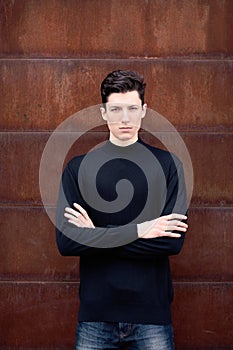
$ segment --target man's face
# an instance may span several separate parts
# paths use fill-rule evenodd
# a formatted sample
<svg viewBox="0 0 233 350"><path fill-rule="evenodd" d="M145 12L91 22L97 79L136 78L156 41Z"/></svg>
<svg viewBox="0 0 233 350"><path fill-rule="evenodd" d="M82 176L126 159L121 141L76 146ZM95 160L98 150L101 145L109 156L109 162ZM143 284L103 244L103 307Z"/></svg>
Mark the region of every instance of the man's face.
<svg viewBox="0 0 233 350"><path fill-rule="evenodd" d="M103 108L101 108L102 118L107 121L107 124L110 131L111 137L115 138L122 141L128 141L137 138L138 132L140 128L141 124L141 119L145 116L146 110L146 105L141 105L141 100L137 91L130 91L132 92L120 93L113 93L109 95L108 100L106 104L106 110Z"/></svg>

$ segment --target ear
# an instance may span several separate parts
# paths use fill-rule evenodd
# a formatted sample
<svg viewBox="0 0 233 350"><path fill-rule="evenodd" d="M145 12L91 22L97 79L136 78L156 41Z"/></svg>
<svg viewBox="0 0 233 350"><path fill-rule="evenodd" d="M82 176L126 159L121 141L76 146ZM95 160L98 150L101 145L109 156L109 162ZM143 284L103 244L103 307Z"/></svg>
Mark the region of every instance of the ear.
<svg viewBox="0 0 233 350"><path fill-rule="evenodd" d="M101 117L102 115L103 120L107 121L107 118L106 113L107 113L104 107L100 107Z"/></svg>
<svg viewBox="0 0 233 350"><path fill-rule="evenodd" d="M144 118L146 114L147 108L147 104L144 104L142 108L142 114L141 118Z"/></svg>

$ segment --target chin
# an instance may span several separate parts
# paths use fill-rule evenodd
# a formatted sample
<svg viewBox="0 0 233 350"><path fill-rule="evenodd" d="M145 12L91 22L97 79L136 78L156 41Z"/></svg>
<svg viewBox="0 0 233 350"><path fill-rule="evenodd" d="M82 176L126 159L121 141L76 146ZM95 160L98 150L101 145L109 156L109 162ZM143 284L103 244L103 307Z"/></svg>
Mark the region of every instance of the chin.
<svg viewBox="0 0 233 350"><path fill-rule="evenodd" d="M119 140L124 141L128 141L134 138L134 136L126 135L122 135L118 137Z"/></svg>

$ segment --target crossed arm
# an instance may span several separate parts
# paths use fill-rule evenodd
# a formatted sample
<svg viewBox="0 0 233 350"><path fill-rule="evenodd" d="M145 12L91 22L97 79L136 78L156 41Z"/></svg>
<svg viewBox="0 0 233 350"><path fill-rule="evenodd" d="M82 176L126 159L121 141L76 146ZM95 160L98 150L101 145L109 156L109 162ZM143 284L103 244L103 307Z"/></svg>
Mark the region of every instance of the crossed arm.
<svg viewBox="0 0 233 350"><path fill-rule="evenodd" d="M162 216L156 219L137 224L138 238L148 239L162 237L168 237L177 238L181 237L181 233L187 231L188 225L181 220L186 220L187 218L185 215L174 213L168 215ZM75 210L66 206L64 216L69 220L67 221L78 227L96 228L93 223L87 212L80 204L74 203Z"/></svg>
<svg viewBox="0 0 233 350"><path fill-rule="evenodd" d="M177 176L170 176L168 190L167 201L161 217L137 224L132 223L128 225L116 227L96 227L88 213L85 209L76 179L77 168L74 173L71 166L67 166L63 174L57 209L57 214L56 239L59 251L62 255L77 256L82 255L105 254L111 254L112 250L120 256L125 256L140 259L150 259L156 256L172 255L180 253L188 226L184 221L188 218L184 215L172 213L176 191L178 184ZM80 204L74 204L78 198ZM184 213L181 206L180 211ZM107 250L103 248L112 248Z"/></svg>

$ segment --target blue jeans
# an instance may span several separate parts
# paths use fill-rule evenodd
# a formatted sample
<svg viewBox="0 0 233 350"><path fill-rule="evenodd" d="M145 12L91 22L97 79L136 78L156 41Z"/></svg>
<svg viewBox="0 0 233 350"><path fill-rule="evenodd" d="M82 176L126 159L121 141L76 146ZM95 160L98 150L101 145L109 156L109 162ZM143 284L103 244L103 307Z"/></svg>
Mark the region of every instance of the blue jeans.
<svg viewBox="0 0 233 350"><path fill-rule="evenodd" d="M172 325L154 325L122 323L102 322L79 322L77 329L77 336L75 350L104 350L117 349L140 350L174 350L173 335L173 330Z"/></svg>

